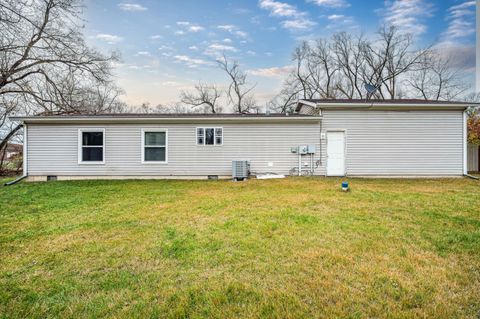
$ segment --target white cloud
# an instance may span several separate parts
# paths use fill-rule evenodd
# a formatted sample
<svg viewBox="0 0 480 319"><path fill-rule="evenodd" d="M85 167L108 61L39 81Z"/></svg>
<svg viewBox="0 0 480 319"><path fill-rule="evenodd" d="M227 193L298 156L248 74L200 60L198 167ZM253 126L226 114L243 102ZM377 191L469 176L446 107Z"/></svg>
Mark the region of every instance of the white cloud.
<svg viewBox="0 0 480 319"><path fill-rule="evenodd" d="M158 40L163 38L163 36L161 35L153 35L149 38L153 40Z"/></svg>
<svg viewBox="0 0 480 319"><path fill-rule="evenodd" d="M344 18L346 16L342 15L341 15L334 14L330 15L326 18L329 20L339 20Z"/></svg>
<svg viewBox="0 0 480 319"><path fill-rule="evenodd" d="M157 83L163 86L172 87L177 87L182 85L181 83L174 81L164 81L159 83Z"/></svg>
<svg viewBox="0 0 480 319"><path fill-rule="evenodd" d="M245 52L247 53L245 54L252 56L256 56L256 52L251 50L249 50Z"/></svg>
<svg viewBox="0 0 480 319"><path fill-rule="evenodd" d="M194 33L204 30L204 27L197 25L193 25L191 26L187 29L191 32L195 32Z"/></svg>
<svg viewBox="0 0 480 319"><path fill-rule="evenodd" d="M232 25L218 25L217 27L218 29L225 30L229 32L234 32L232 31L236 29L236 26Z"/></svg>
<svg viewBox="0 0 480 319"><path fill-rule="evenodd" d="M198 47L194 45L190 46L189 45L189 49L193 51L198 51Z"/></svg>
<svg viewBox="0 0 480 319"><path fill-rule="evenodd" d="M290 29L303 30L309 29L315 25L316 25L316 23L310 20L306 19L297 19L295 20L286 20L281 22L282 27L286 29Z"/></svg>
<svg viewBox="0 0 480 319"><path fill-rule="evenodd" d="M314 3L319 6L333 8L340 8L349 7L350 5L349 3L344 0L308 0L308 2L310 2Z"/></svg>
<svg viewBox="0 0 480 319"><path fill-rule="evenodd" d="M139 51L134 55L139 56L143 56L148 57L152 56L150 52L146 51Z"/></svg>
<svg viewBox="0 0 480 319"><path fill-rule="evenodd" d="M191 68L195 68L199 66L202 66L211 65L211 63L207 61L201 59L195 58L190 57L185 55L175 55L174 58L175 59L177 63L183 63L187 65L187 66Z"/></svg>
<svg viewBox="0 0 480 319"><path fill-rule="evenodd" d="M462 3L453 6L448 9L448 13L447 20L449 20L449 24L446 31L442 33L441 38L441 42L448 43L453 43L463 39L475 33L475 15L476 1L466 1Z"/></svg>
<svg viewBox="0 0 480 319"><path fill-rule="evenodd" d="M93 37L94 38L103 41L104 41L110 44L116 44L124 40L123 39L123 38L119 36L115 35L107 34L98 34Z"/></svg>
<svg viewBox="0 0 480 319"><path fill-rule="evenodd" d="M347 16L339 14L334 14L327 16L327 18L329 20L329 24L327 25L327 29L331 29L344 31L346 29L358 28L359 26L354 23L354 18L351 16Z"/></svg>
<svg viewBox="0 0 480 319"><path fill-rule="evenodd" d="M174 48L170 46L164 45L161 46L157 49L160 51L174 51Z"/></svg>
<svg viewBox="0 0 480 319"><path fill-rule="evenodd" d="M239 50L232 46L215 43L213 44L211 44L208 48L215 51L223 51L236 52Z"/></svg>
<svg viewBox="0 0 480 319"><path fill-rule="evenodd" d="M234 34L240 38L246 38L248 37L248 33L243 31L237 30L238 31L234 31L234 33L232 34Z"/></svg>
<svg viewBox="0 0 480 319"><path fill-rule="evenodd" d="M211 43L206 49L203 53L204 54L211 57L216 58L221 57L224 53L228 52L233 53L240 51L239 50L233 46L219 43Z"/></svg>
<svg viewBox="0 0 480 319"><path fill-rule="evenodd" d="M205 28L199 25L190 23L191 22L185 21L179 21L175 23L182 28L184 29L182 30L176 31L176 34L181 35L185 34L186 31L194 33L201 31L203 31Z"/></svg>
<svg viewBox="0 0 480 319"><path fill-rule="evenodd" d="M270 15L280 17L298 17L306 14L302 12L300 12L293 6L287 3L271 0L260 0L259 3L259 7L270 11Z"/></svg>
<svg viewBox="0 0 480 319"><path fill-rule="evenodd" d="M260 0L258 5L261 8L269 11L271 16L285 18L287 19L280 22L280 23L283 28L291 30L304 30L309 29L317 24L308 18L308 13L300 11L295 7L287 3L282 2L273 0Z"/></svg>
<svg viewBox="0 0 480 319"><path fill-rule="evenodd" d="M226 31L238 37L238 38L242 38L244 39L248 37L248 33L240 30L239 30L238 26L226 24L228 25L218 25L217 27L218 29Z"/></svg>
<svg viewBox="0 0 480 319"><path fill-rule="evenodd" d="M380 12L383 12L384 20L386 24L396 26L399 30L417 35L423 34L427 28L423 21L424 19L432 16L433 7L431 3L429 3L424 0L397 0L393 1L385 1L385 9Z"/></svg>
<svg viewBox="0 0 480 319"><path fill-rule="evenodd" d="M139 4L133 3L121 3L119 4L118 5L119 9L123 11L138 12L149 10L147 8Z"/></svg>
<svg viewBox="0 0 480 319"><path fill-rule="evenodd" d="M247 72L252 75L256 76L265 77L273 77L273 78L277 77L281 77L286 75L292 71L294 67L290 66L286 66L282 67L279 67L263 68L248 70Z"/></svg>
<svg viewBox="0 0 480 319"><path fill-rule="evenodd" d="M223 42L228 43L232 43L233 42L230 38L226 38L222 40Z"/></svg>

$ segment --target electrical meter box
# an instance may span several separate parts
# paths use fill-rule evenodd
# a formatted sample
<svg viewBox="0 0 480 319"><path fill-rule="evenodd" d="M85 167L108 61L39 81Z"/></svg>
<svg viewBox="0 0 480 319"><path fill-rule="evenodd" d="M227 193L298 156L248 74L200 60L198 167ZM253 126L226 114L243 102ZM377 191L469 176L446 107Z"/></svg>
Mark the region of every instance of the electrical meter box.
<svg viewBox="0 0 480 319"><path fill-rule="evenodd" d="M308 152L308 146L306 145L303 145L299 146L299 153L302 154L307 154Z"/></svg>
<svg viewBox="0 0 480 319"><path fill-rule="evenodd" d="M307 146L307 153L310 154L315 154L316 150L316 148L314 144L311 144Z"/></svg>

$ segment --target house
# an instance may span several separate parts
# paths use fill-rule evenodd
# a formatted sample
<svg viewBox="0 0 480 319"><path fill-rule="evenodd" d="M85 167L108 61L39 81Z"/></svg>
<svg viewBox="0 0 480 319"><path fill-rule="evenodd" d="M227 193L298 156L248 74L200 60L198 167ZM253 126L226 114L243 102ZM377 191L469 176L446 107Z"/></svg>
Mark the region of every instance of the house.
<svg viewBox="0 0 480 319"><path fill-rule="evenodd" d="M16 157L17 156L22 153L24 147L20 144L10 143L8 143L6 147L1 151L0 152L0 159L4 158L2 159L5 161L9 161Z"/></svg>
<svg viewBox="0 0 480 319"><path fill-rule="evenodd" d="M112 114L85 116L32 116L11 118L25 125L25 170L29 180L64 179L101 178L184 178L231 177L233 160L249 160L252 174L268 172L287 175L350 176L461 176L467 173L466 115L467 103L413 100L366 101L362 100L300 100L294 114Z"/></svg>

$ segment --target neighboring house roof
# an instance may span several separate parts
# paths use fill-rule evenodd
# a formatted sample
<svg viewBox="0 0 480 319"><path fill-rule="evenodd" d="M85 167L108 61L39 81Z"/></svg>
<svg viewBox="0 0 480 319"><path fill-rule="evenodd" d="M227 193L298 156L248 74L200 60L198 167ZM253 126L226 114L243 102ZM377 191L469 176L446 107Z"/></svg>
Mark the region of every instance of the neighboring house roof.
<svg viewBox="0 0 480 319"><path fill-rule="evenodd" d="M299 112L302 107L306 105L306 106L322 108L358 108L381 109L417 109L421 110L425 109L456 109L454 110L465 109L474 105L480 105L477 103L473 103L457 101L440 101L416 99L398 99L382 100L372 99L368 100L362 99L301 99L297 104L296 111Z"/></svg>
<svg viewBox="0 0 480 319"><path fill-rule="evenodd" d="M264 122L271 121L317 121L322 117L302 114L283 114L277 113L263 114L248 114L226 113L205 114L195 113L114 113L110 114L82 115L49 115L17 117L9 118L14 121L22 121L26 123L58 123L73 122L77 123L86 122L93 122L97 123L110 122L152 122L156 121L169 122L193 122L234 121L241 122L260 121Z"/></svg>

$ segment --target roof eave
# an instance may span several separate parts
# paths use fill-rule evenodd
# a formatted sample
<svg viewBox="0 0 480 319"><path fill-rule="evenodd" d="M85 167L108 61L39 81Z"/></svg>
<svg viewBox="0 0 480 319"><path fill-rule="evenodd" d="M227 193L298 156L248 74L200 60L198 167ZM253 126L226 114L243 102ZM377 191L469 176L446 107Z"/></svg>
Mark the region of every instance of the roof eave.
<svg viewBox="0 0 480 319"><path fill-rule="evenodd" d="M198 122L207 123L218 123L222 122L235 123L260 122L277 122L298 121L305 122L321 120L321 116L300 116L290 115L292 116L278 117L223 117L219 118L207 117L183 117L176 118L154 117L109 117L101 116L103 117L86 116L68 117L64 116L58 117L53 116L43 117L28 116L26 117L18 116L10 117L10 120L27 124L57 124L76 123L80 124L91 123L153 123L194 123Z"/></svg>
<svg viewBox="0 0 480 319"><path fill-rule="evenodd" d="M302 100L298 101L296 111L298 112L302 105L325 109L349 109L353 108L364 109L389 110L459 110L464 110L473 105L477 105L474 103L466 103L462 104L456 103L396 103L386 103L388 102L377 103L373 102L357 103L340 102L336 103L335 102L329 103L318 103Z"/></svg>

